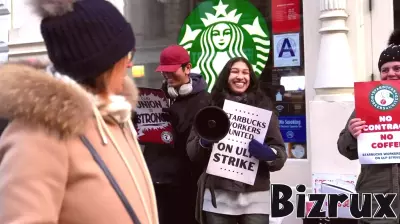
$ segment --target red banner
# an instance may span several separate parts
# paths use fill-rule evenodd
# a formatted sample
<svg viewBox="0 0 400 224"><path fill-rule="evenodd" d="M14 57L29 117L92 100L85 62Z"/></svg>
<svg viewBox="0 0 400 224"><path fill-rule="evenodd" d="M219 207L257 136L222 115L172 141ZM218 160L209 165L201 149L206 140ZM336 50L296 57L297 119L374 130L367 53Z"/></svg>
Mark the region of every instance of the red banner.
<svg viewBox="0 0 400 224"><path fill-rule="evenodd" d="M376 81L372 82L359 82L355 83L355 101L356 117L366 122L361 134L357 137L358 143L358 149L359 159L362 164L371 164L400 163L400 105L399 101L400 85L400 81Z"/></svg>
<svg viewBox="0 0 400 224"><path fill-rule="evenodd" d="M172 125L166 120L162 110L164 108L168 108L167 100L164 92L160 89L143 88L139 88L140 93L139 96L139 100L136 109L136 116L135 127L137 131L138 135L138 141L142 144L150 143L161 144L173 144Z"/></svg>
<svg viewBox="0 0 400 224"><path fill-rule="evenodd" d="M300 0L271 0L272 23L272 30L273 34L285 33L290 32L300 32L301 27Z"/></svg>

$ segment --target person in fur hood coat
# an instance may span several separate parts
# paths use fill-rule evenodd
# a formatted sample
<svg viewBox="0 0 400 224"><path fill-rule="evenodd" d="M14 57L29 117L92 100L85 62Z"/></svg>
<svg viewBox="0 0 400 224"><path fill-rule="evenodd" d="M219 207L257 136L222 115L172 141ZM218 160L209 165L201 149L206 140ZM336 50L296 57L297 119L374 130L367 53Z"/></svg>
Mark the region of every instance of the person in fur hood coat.
<svg viewBox="0 0 400 224"><path fill-rule="evenodd" d="M0 117L4 117L10 122L0 138L0 224L111 224L158 224L158 216L151 179L137 140L137 134L133 128L130 116L136 105L138 91L133 81L126 76L126 68L130 65L135 44L135 39L131 26L111 3L104 0L36 0L34 6L43 18L41 22L41 30L52 66L45 70L22 64L8 63L0 67Z"/></svg>

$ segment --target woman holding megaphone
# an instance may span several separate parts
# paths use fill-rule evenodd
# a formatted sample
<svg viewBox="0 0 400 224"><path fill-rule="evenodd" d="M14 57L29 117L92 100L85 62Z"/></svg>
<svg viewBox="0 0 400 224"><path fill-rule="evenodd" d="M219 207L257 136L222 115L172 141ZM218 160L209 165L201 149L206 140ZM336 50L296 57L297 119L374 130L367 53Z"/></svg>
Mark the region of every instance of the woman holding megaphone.
<svg viewBox="0 0 400 224"><path fill-rule="evenodd" d="M278 118L276 114L272 113L267 133L264 142L259 142L253 138L250 142L248 149L251 155L260 161L254 185L250 185L240 182L208 174L204 171L199 180L198 185L198 192L196 212L196 219L202 224L269 224L269 206L270 172L278 171L282 168L287 158L284 143L280 131ZM274 109L272 101L260 89L258 80L248 60L241 57L230 59L219 75L211 94L211 99L210 106L214 106L222 108L225 100L229 100L272 111ZM206 169L211 153L213 142L198 133L195 126L188 139L187 151L191 161L203 167Z"/></svg>

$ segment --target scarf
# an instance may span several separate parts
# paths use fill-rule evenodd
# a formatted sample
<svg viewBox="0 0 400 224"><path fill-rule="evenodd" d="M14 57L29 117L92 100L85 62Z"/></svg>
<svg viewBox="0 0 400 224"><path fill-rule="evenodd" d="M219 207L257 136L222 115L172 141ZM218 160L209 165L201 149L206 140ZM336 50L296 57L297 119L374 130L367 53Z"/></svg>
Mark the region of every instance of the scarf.
<svg viewBox="0 0 400 224"><path fill-rule="evenodd" d="M248 97L247 93L245 93L238 95L231 94L227 93L225 97L226 100L229 100L234 101L240 103L247 104L248 102Z"/></svg>
<svg viewBox="0 0 400 224"><path fill-rule="evenodd" d="M108 122L114 122L119 124L123 124L131 119L132 108L131 104L127 101L125 97L118 95L110 95L107 100L103 98L96 95L94 95L93 100L103 118L104 119Z"/></svg>

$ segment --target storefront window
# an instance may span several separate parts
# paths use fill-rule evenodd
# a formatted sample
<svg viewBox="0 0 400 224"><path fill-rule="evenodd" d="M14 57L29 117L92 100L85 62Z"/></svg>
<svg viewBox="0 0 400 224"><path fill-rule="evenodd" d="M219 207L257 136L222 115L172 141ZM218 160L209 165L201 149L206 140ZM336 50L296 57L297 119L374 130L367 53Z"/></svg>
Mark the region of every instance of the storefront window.
<svg viewBox="0 0 400 224"><path fill-rule="evenodd" d="M279 113L282 135L286 143L289 158L298 159L307 159L306 144L305 97L305 89L303 41L302 0L147 0L127 1L125 12L133 27L137 38L137 46L132 73L139 86L155 88L160 88L163 77L154 71L158 64L160 51L170 44L179 44L185 47L190 53L194 71L204 75L211 89L218 74L230 57L243 56L248 58L261 81L263 90L274 100L276 108Z"/></svg>
<svg viewBox="0 0 400 224"><path fill-rule="evenodd" d="M397 0L393 0L394 16L394 28L396 29L400 29L400 1Z"/></svg>

